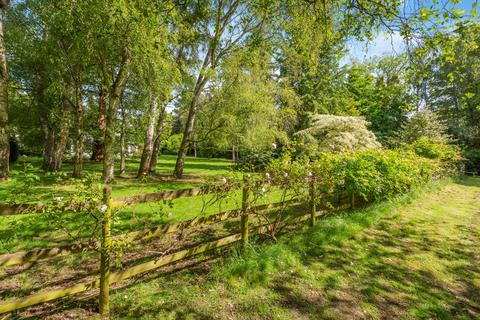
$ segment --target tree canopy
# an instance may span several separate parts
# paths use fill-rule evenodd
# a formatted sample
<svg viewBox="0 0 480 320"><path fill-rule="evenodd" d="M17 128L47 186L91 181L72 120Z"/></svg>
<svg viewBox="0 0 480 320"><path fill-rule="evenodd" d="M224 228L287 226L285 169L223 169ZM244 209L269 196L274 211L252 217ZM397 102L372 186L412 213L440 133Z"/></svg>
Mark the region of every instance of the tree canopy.
<svg viewBox="0 0 480 320"><path fill-rule="evenodd" d="M59 171L63 160L70 158L74 162L73 177L82 177L82 161L88 158L103 163L103 178L107 183L114 179L115 163L119 164L118 173L125 174L125 157L134 156L141 158L136 176L141 177L155 172L158 156L163 152L178 153L174 176L181 177L186 155L229 156L236 160L252 152L266 152L272 144L285 145L301 136L315 141L324 149L329 138L342 148L390 147L413 113L426 109L434 111L448 127L448 134L465 147L478 148L480 143L479 78L479 24L475 1L470 12L459 11L455 3L421 2L330 0L326 1L284 0L136 1L17 0L2 8L5 36L0 45L2 60L0 107L0 178L8 177L8 140L17 140L22 153L42 155L44 171ZM403 38L407 49L401 54L345 62L349 44L372 40L379 34L397 34Z"/></svg>

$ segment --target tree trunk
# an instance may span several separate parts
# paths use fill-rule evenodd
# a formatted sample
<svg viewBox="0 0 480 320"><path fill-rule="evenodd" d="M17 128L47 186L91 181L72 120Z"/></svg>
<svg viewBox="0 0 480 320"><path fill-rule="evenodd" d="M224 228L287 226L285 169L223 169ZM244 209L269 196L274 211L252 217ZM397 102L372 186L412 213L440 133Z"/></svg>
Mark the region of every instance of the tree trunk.
<svg viewBox="0 0 480 320"><path fill-rule="evenodd" d="M104 149L105 151L103 163L103 171L102 178L105 183L111 183L114 179L114 153L115 131L115 124L117 107L120 99L120 95L123 90L124 84L126 80L130 60L128 48L125 48L119 70L111 87L108 102L108 106L106 116L106 123L104 141Z"/></svg>
<svg viewBox="0 0 480 320"><path fill-rule="evenodd" d="M8 117L8 78L7 63L6 50L4 41L3 20L3 13L6 7L2 7L0 10L0 180L8 179L9 173L9 139L7 131Z"/></svg>
<svg viewBox="0 0 480 320"><path fill-rule="evenodd" d="M232 161L235 162L236 162L235 147L233 144L232 149Z"/></svg>
<svg viewBox="0 0 480 320"><path fill-rule="evenodd" d="M44 138L44 145L43 158L42 169L46 171L52 171L51 168L55 166L53 164L54 154L55 136L55 132L54 128L49 127L47 124L43 124Z"/></svg>
<svg viewBox="0 0 480 320"><path fill-rule="evenodd" d="M156 115L158 107L158 101L157 97L153 97L147 115L148 123L145 136L144 146L140 163L139 169L137 175L137 179L148 174L150 162L151 161L153 146L153 140L154 136L155 124Z"/></svg>
<svg viewBox="0 0 480 320"><path fill-rule="evenodd" d="M194 99L189 109L187 121L182 140L177 156L176 164L174 174L174 178L180 178L183 176L184 164L187 153L191 142L190 138L193 132L196 112L194 103L196 103L195 99Z"/></svg>
<svg viewBox="0 0 480 320"><path fill-rule="evenodd" d="M114 98L111 97L109 100L109 104L106 116L106 127L103 144L104 144L103 172L102 176L104 183L111 183L114 179L114 152L115 130L116 102Z"/></svg>
<svg viewBox="0 0 480 320"><path fill-rule="evenodd" d="M160 150L161 136L163 132L163 124L164 122L166 105L163 105L162 109L161 109L158 117L154 141L153 146L151 160L150 158L149 171L151 173L155 173L156 171L158 157Z"/></svg>
<svg viewBox="0 0 480 320"><path fill-rule="evenodd" d="M68 135L71 123L70 119L70 115L71 109L67 110L69 111L64 111L63 118L61 122L59 132L58 143L55 145L54 150L53 167L51 171L57 171L61 170L63 157L68 139Z"/></svg>
<svg viewBox="0 0 480 320"><path fill-rule="evenodd" d="M122 106L121 114L122 112L122 120L120 136L120 167L119 174L121 175L125 174L126 170L126 154L125 145L126 125L126 115L125 110Z"/></svg>
<svg viewBox="0 0 480 320"><path fill-rule="evenodd" d="M99 90L98 103L98 116L97 120L98 126L100 132L99 134L100 138L95 138L93 145L93 150L91 160L98 161L102 161L104 157L105 150L103 139L105 135L106 124L106 120L107 116L106 113L107 109L106 107L107 93L108 91L105 85L101 85Z"/></svg>
<svg viewBox="0 0 480 320"><path fill-rule="evenodd" d="M51 172L55 172L60 170L62 165L62 159L65 149L71 124L70 117L72 110L72 106L68 98L64 97L62 108L60 110L61 114L60 118L54 122L49 118L49 114L51 111L47 106L44 100L44 86L43 79L39 75L37 90L37 102L41 111L40 119L44 135L45 142L42 168L46 171Z"/></svg>
<svg viewBox="0 0 480 320"><path fill-rule="evenodd" d="M67 141L68 137L69 126L69 122L68 118L64 118L58 132L56 128L49 127L45 129L44 128L45 136L44 157L42 166L43 170L50 172L56 172L61 170L62 164L62 159L64 154Z"/></svg>
<svg viewBox="0 0 480 320"><path fill-rule="evenodd" d="M81 178L82 173L83 159L83 134L82 130L83 116L83 107L82 100L81 89L78 84L75 90L75 117L76 115L75 124L75 152L74 159L73 178Z"/></svg>

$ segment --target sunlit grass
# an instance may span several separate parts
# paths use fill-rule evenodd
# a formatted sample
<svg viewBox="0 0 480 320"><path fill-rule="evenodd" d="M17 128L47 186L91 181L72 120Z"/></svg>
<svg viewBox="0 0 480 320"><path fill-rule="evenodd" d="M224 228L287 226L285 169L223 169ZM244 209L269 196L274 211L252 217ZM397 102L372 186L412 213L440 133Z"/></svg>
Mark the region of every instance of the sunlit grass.
<svg viewBox="0 0 480 320"><path fill-rule="evenodd" d="M219 319L335 319L368 318L468 319L479 317L480 303L478 299L480 269L475 257L479 256L480 233L478 203L480 195L480 179L466 178L456 182L437 183L387 202L325 218L313 228L301 228L280 237L278 242L265 242L253 244L245 255L231 249L221 261L210 264L208 275L201 266L178 274L164 275L116 292L113 296L113 315L118 318L150 318L154 319L195 318L207 318L212 315Z"/></svg>
<svg viewBox="0 0 480 320"><path fill-rule="evenodd" d="M128 159L126 175L118 176L113 184L113 197L170 190L190 188L198 185L203 177L214 175L224 175L231 170L232 162L225 159L212 159L187 157L185 164L186 179L174 182L170 177L175 165L176 157L171 155L163 155L158 158L157 175L149 179L139 180L135 177L140 162L136 159ZM0 183L0 203L6 203L11 201L24 202L50 201L54 196L64 196L75 192L75 186L69 179L73 168L71 163L64 163L61 173L55 174L46 173L41 170L41 159L30 157L26 158L22 157L11 167L11 177L9 181ZM33 188L26 194L20 194L14 190L25 182L24 171L26 163L32 166L27 172L37 175L40 180L33 182ZM84 172L102 174L102 163L84 163Z"/></svg>

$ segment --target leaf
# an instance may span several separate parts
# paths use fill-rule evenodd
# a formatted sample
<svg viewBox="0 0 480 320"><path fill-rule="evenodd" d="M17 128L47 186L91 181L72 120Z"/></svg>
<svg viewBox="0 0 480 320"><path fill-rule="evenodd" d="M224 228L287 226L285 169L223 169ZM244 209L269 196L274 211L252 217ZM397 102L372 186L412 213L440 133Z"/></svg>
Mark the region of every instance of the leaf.
<svg viewBox="0 0 480 320"><path fill-rule="evenodd" d="M429 10L426 8L424 7L420 9L420 15L422 19L427 19L429 15Z"/></svg>
<svg viewBox="0 0 480 320"><path fill-rule="evenodd" d="M475 95L475 93L469 92L465 94L465 97L468 99L470 99L474 97Z"/></svg>

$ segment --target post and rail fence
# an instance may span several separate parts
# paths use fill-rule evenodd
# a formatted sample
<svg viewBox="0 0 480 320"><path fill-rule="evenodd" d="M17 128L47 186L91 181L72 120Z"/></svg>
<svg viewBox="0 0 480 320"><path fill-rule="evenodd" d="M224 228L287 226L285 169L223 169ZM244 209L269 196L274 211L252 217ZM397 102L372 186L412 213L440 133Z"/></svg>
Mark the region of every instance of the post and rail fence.
<svg viewBox="0 0 480 320"><path fill-rule="evenodd" d="M241 208L218 213L208 216L197 217L190 220L175 223L160 225L159 227L112 236L112 209L121 203L129 204L172 199L207 194L203 189L189 189L146 194L121 198L112 200L111 187L106 186L103 191L103 199L100 210L103 214L102 225L102 239L96 245L100 250L100 263L99 278L85 281L45 292L38 292L25 297L16 298L0 303L0 314L14 311L45 302L54 300L96 288L100 288L99 295L99 310L101 315L108 315L110 310L109 299L110 285L159 268L183 259L232 244L241 241L241 247L245 250L248 245L250 235L266 233L272 228L272 224L256 225L253 229L249 225L249 216L254 210L259 211L270 210L290 204L300 204L298 200L293 199L282 202L264 204L252 207L250 203L251 190L245 180L242 189L242 199ZM193 227L207 225L236 218L240 217L240 232L169 254L117 271L111 271L111 251L112 241L120 237L129 241L143 240L161 236ZM86 243L72 245L66 244L59 247L42 248L22 251L0 255L0 267L13 266L91 250L91 244ZM309 213L295 217L288 224L300 223L308 220L310 225L314 226L317 216L322 213L317 211L315 183L312 181L308 195ZM0 214L7 214L12 215L15 211L10 208L4 211L0 210ZM32 213L40 213L42 207L36 204ZM25 206L20 205L18 214L26 214Z"/></svg>

